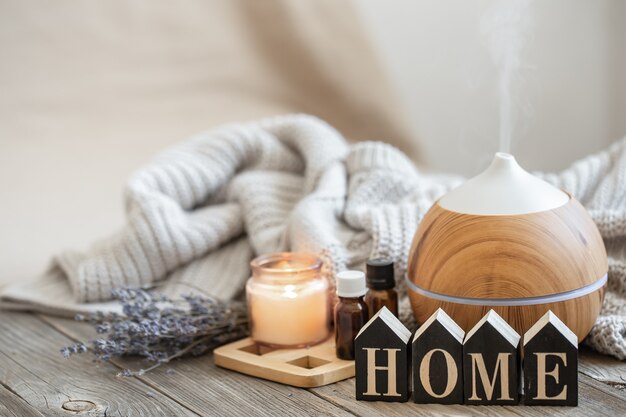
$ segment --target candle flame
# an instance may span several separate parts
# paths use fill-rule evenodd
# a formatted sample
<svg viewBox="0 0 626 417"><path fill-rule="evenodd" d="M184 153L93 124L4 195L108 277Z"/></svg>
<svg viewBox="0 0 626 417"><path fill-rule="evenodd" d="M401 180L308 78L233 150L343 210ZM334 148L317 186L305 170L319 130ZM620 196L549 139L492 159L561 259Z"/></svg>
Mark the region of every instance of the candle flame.
<svg viewBox="0 0 626 417"><path fill-rule="evenodd" d="M283 295L284 297L293 299L297 297L297 293L295 291L296 288L295 285L285 285Z"/></svg>

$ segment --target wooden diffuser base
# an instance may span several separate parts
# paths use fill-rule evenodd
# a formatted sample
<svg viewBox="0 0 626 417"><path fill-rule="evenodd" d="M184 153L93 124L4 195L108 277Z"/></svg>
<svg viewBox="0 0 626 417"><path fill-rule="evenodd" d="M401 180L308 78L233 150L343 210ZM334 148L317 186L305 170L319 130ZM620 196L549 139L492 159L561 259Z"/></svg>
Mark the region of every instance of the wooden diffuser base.
<svg viewBox="0 0 626 417"><path fill-rule="evenodd" d="M550 310L562 320L577 336L579 343L588 334L600 311L606 286L599 290L585 296L561 302L521 306L485 306L460 304L433 299L411 291L409 293L412 305L419 305L414 310L417 323L422 324L439 308L445 310L465 331L469 331L492 308L520 334L524 334L539 319Z"/></svg>
<svg viewBox="0 0 626 417"><path fill-rule="evenodd" d="M450 211L435 203L423 219L415 235L410 253L407 277L411 302L417 322L422 323L441 306L466 332L473 326L492 308L520 334L524 333L550 309L575 332L580 342L588 333L601 310L606 285L607 257L602 239L594 223L582 205L571 197L567 203L552 210L518 215L475 215Z"/></svg>
<svg viewBox="0 0 626 417"><path fill-rule="evenodd" d="M354 361L336 359L334 338L330 337L326 342L308 348L294 349L273 349L257 344L249 338L240 340L215 349L214 354L215 365L253 376L293 386L307 388L317 387L340 381L355 376L355 370Z"/></svg>

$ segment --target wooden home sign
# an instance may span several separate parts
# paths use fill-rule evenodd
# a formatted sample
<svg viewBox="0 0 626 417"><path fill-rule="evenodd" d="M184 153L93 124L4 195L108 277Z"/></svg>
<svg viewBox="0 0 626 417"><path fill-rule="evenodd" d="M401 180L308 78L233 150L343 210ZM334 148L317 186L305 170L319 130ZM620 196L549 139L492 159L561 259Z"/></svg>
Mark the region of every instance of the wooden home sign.
<svg viewBox="0 0 626 417"><path fill-rule="evenodd" d="M357 400L365 400L399 402L406 402L409 397L409 366L408 345L412 334L388 308L384 307L366 323L355 338L355 358L356 396Z"/></svg>
<svg viewBox="0 0 626 417"><path fill-rule="evenodd" d="M523 368L526 405L553 405L576 406L578 398L577 362L578 350L577 336L555 315L549 310L542 318L525 333L523 342L524 362Z"/></svg>
<svg viewBox="0 0 626 417"><path fill-rule="evenodd" d="M507 322L491 309L467 334L440 308L413 334L390 312L384 307L361 330L355 340L356 400L406 402L410 396L409 362L411 363L414 401L420 403L498 405L517 404L522 397L525 405L555 405L576 406L578 401L577 336L550 310L524 334L523 340Z"/></svg>
<svg viewBox="0 0 626 417"><path fill-rule="evenodd" d="M412 363L414 364L413 383L414 398L417 403L463 404L463 389L462 368L464 332L442 309L438 309L416 332L412 340Z"/></svg>
<svg viewBox="0 0 626 417"><path fill-rule="evenodd" d="M494 310L490 310L466 335L463 344L464 399L466 404L495 404L504 405L517 404L519 400L519 347L520 335L499 316Z"/></svg>

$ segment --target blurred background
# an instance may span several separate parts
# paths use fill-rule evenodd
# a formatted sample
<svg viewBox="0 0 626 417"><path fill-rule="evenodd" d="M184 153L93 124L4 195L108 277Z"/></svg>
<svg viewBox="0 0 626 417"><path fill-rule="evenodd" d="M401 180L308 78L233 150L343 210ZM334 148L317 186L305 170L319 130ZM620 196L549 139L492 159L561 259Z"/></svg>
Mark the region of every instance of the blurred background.
<svg viewBox="0 0 626 417"><path fill-rule="evenodd" d="M497 69L490 58L488 45L480 30L486 9L495 5L490 0L390 1L365 0L358 2L360 14L394 86L401 95L409 115L411 128L420 147L419 154L424 163L438 170L453 171L469 175L477 172L487 163L498 144L498 120ZM626 135L626 2L619 0L586 1L582 0L535 0L528 3L528 28L525 34L525 45L520 54L521 65L515 109L517 122L513 130L512 151L528 170L556 170L564 168L576 159L605 147L613 141Z"/></svg>
<svg viewBox="0 0 626 417"><path fill-rule="evenodd" d="M108 235L123 224L121 194L127 177L158 151L194 133L220 124L291 112L313 113L337 127L350 140L384 140L402 149L425 170L471 175L480 171L498 149L499 115L498 73L485 36L485 15L495 2L487 0L306 1L186 0L174 2L146 0L69 0L54 2L39 0L0 0L0 283L27 278L41 272L52 254L66 248L83 249L96 238ZM514 96L511 150L526 169L553 171L563 169L576 159L603 148L626 134L626 2L618 0L538 0L529 3Z"/></svg>

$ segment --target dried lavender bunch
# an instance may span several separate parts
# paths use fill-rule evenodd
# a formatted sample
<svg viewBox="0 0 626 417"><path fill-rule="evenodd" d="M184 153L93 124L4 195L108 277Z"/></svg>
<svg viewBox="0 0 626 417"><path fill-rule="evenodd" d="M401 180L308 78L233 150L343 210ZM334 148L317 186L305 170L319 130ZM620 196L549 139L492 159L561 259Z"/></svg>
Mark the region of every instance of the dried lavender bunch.
<svg viewBox="0 0 626 417"><path fill-rule="evenodd" d="M126 369L119 374L123 376L140 375L174 359L186 355L198 356L220 345L247 335L247 316L244 303L227 303L196 295L185 295L180 299L173 300L161 294L141 289L120 289L112 291L112 296L122 304L123 314L98 312L86 317L79 314L75 319L91 323L103 337L91 341L91 347L97 359L106 361L113 357L130 356L140 356L152 364L149 368L136 371ZM85 352L89 349L83 342L61 348L61 353L68 359L72 354Z"/></svg>

